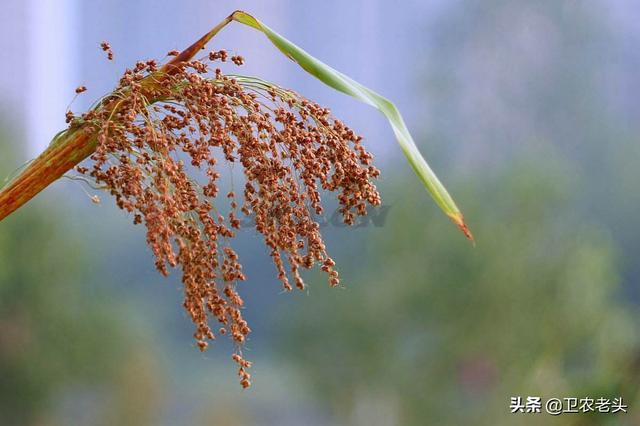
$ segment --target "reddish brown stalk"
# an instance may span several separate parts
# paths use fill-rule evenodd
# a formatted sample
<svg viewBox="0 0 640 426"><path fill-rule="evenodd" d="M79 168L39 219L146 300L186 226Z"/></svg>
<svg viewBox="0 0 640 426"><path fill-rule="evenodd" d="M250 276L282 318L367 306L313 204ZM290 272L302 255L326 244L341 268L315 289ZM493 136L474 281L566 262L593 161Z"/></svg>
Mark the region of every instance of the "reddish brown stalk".
<svg viewBox="0 0 640 426"><path fill-rule="evenodd" d="M211 30L187 48L162 67L161 71L169 74L173 73L172 69L178 68L180 65L189 61L194 57L196 53L205 47L205 46L220 30L233 21L234 15L240 11L236 11L222 21Z"/></svg>
<svg viewBox="0 0 640 426"><path fill-rule="evenodd" d="M91 154L95 149L95 131L89 125L83 125L72 131L67 132L54 144L47 149L37 158L12 182L0 191L0 220L2 220L31 199L41 191Z"/></svg>

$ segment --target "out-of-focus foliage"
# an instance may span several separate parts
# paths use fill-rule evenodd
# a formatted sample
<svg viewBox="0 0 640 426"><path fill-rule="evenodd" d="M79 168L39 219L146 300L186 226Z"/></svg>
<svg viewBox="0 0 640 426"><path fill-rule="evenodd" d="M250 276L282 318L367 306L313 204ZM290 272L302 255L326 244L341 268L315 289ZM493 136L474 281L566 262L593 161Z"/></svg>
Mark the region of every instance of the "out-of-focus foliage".
<svg viewBox="0 0 640 426"><path fill-rule="evenodd" d="M368 249L353 259L352 265L343 275L359 277L343 291L312 289L312 297L301 300L296 321L283 321L291 330L290 338L283 343L284 353L301 368L318 397L339 414L339 424L363 424L513 425L525 419L533 424L603 424L604 417L529 417L509 414L509 396L565 397L570 396L624 396L631 407L635 406L638 349L637 320L620 302L620 289L613 250L605 233L579 221L571 209L571 186L557 173L539 174L534 160L468 187L465 207L477 232L478 245L473 251L430 218L417 213L410 189L396 187L395 201L383 233L369 243Z"/></svg>
<svg viewBox="0 0 640 426"><path fill-rule="evenodd" d="M84 424L120 424L131 425L148 424L153 418L154 384L153 359L143 346L132 341L135 328L126 321L126 310L114 305L100 284L108 285L108 278L92 275L90 248L82 245L70 222L61 217L54 205L44 210L40 201L33 201L29 207L0 224L0 425L57 424L55 412L67 396L75 401L70 412ZM0 175L4 179L10 172L8 165L15 165L17 161L10 151L11 144L3 142L0 160ZM103 411L98 416L92 410L93 405ZM59 424L68 424L63 413Z"/></svg>

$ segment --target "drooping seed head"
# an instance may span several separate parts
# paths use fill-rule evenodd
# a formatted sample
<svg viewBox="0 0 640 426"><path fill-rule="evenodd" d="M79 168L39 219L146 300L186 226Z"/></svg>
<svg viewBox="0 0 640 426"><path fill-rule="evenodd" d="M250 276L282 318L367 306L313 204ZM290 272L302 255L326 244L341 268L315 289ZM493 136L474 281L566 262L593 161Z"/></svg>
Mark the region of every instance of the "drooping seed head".
<svg viewBox="0 0 640 426"><path fill-rule="evenodd" d="M97 132L97 145L90 168L78 167L79 172L88 174L113 195L118 207L133 214L133 224L145 224L147 241L155 257L156 268L165 276L174 268L181 268L184 293L183 305L195 326L194 336L200 349L204 351L217 334L229 334L239 348L251 331L241 312L244 303L236 288L245 278L239 257L233 248L233 241L240 226L240 216L253 216L255 228L262 235L284 289L291 290L290 277L297 288L306 288L300 271L320 264L332 287L340 284L335 262L328 256L315 215L322 213L321 191L336 192L343 220L352 225L356 216L366 214L366 204L379 205L381 200L373 181L380 173L372 164L372 156L361 144L362 139L326 109L294 93L258 79L225 75L218 69L210 72L210 62L195 60L181 65L151 86L144 84L145 78L158 70L155 61L140 61L123 75L114 93L114 108L96 108L83 115L82 120L92 123ZM221 170L226 164L242 169L244 176L244 191L231 191L218 198ZM233 358L239 365L240 382L244 388L250 385L249 365L238 349ZM222 50L208 54L209 61L226 61L229 54ZM244 60L239 55L230 59L239 66ZM217 333L213 331L211 319L221 324ZM229 206L228 213L220 213L223 202ZM102 49L110 51L109 43L102 43Z"/></svg>

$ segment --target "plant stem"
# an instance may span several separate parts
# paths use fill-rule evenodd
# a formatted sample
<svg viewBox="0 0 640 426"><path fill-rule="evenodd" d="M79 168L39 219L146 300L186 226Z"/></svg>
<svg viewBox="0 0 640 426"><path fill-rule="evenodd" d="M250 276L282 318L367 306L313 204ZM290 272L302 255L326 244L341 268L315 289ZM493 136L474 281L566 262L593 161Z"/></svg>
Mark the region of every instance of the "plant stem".
<svg viewBox="0 0 640 426"><path fill-rule="evenodd" d="M20 207L91 154L95 150L96 144L95 131L90 125L82 125L75 129L64 133L56 143L52 144L39 156L15 179L0 191L0 221Z"/></svg>

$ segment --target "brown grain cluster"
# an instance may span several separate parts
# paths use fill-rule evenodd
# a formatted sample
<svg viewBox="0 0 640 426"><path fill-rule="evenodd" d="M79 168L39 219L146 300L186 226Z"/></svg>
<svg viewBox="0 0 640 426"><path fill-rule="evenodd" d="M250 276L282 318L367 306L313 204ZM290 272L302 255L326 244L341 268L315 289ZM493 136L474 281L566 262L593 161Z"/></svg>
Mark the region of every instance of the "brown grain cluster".
<svg viewBox="0 0 640 426"><path fill-rule="evenodd" d="M144 224L147 230L147 241L155 257L157 269L166 276L171 268L181 267L185 308L196 327L194 336L201 351L218 335L229 334L237 344L233 357L238 366L242 387L250 386L249 363L242 357L241 346L251 330L242 315L243 301L236 288L238 283L246 279L232 242L244 216L255 220L255 230L261 234L285 290L306 287L300 271L318 265L327 273L330 286L339 285L339 276L327 252L315 217L323 212L321 190L335 192L344 221L351 225L357 215L365 215L367 204L380 205L380 197L372 180L380 174L372 164L372 157L361 144L361 138L324 108L294 93L257 79L224 75L219 69L210 70L213 62L226 62L229 56L224 50L208 54L208 60L196 60L175 67L170 73L159 73L155 61L138 62L134 68L126 71L114 93L98 107L80 117L68 117L71 122L91 122L97 130L97 147L89 167L77 167L79 172L90 176L113 195L119 207L131 213L135 224ZM221 191L221 176L230 166L244 171L243 188L236 192ZM230 60L238 66L245 62L240 56L231 56ZM215 319L220 325L215 327L209 319Z"/></svg>

